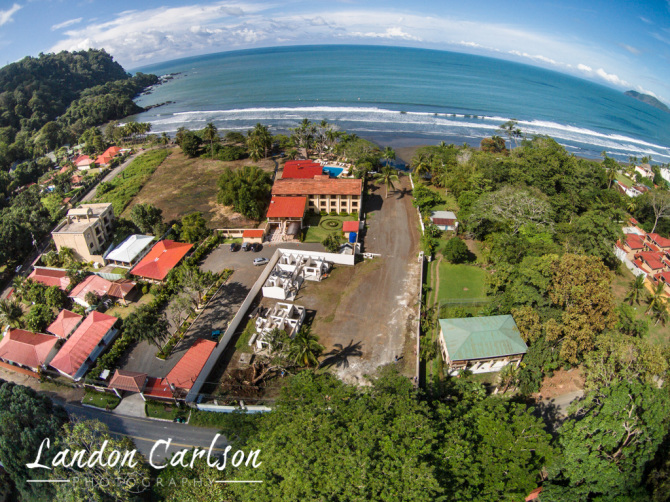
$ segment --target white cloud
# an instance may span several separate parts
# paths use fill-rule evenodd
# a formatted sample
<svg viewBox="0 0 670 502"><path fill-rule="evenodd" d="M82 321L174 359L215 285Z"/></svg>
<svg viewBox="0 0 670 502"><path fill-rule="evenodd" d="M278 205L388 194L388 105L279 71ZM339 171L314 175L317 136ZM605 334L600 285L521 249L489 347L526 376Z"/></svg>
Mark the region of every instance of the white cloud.
<svg viewBox="0 0 670 502"><path fill-rule="evenodd" d="M377 32L366 32L368 33L354 32L350 33L350 35L360 37L373 38L396 39L416 41L421 41L421 38L418 37L405 32L402 28L398 27L390 27L386 29L386 31L381 33Z"/></svg>
<svg viewBox="0 0 670 502"><path fill-rule="evenodd" d="M52 31L58 30L80 23L83 19L82 17L78 17L80 18L71 19L58 24L53 25L51 28Z"/></svg>
<svg viewBox="0 0 670 502"><path fill-rule="evenodd" d="M614 74L608 74L604 69L600 68L595 71L595 74L599 76L599 77L612 84L619 86L624 86L629 87L630 85L629 83L622 79L618 76Z"/></svg>
<svg viewBox="0 0 670 502"><path fill-rule="evenodd" d="M512 50L507 53L521 57L527 58L532 60L547 63L556 66L568 66L564 63L561 63L542 55L532 55L525 52L521 52L516 50Z"/></svg>
<svg viewBox="0 0 670 502"><path fill-rule="evenodd" d="M579 63L577 66L578 69L585 72L590 73L594 70L589 66Z"/></svg>
<svg viewBox="0 0 670 502"><path fill-rule="evenodd" d="M642 16L639 16L639 19L645 23L651 25L655 24L650 20Z"/></svg>
<svg viewBox="0 0 670 502"><path fill-rule="evenodd" d="M12 20L12 16L19 10L23 7L17 3L14 3L10 9L6 10L0 10L0 27Z"/></svg>
<svg viewBox="0 0 670 502"><path fill-rule="evenodd" d="M640 54L640 50L632 46L622 43L619 44L619 45L626 50L631 53L635 55L639 55Z"/></svg>

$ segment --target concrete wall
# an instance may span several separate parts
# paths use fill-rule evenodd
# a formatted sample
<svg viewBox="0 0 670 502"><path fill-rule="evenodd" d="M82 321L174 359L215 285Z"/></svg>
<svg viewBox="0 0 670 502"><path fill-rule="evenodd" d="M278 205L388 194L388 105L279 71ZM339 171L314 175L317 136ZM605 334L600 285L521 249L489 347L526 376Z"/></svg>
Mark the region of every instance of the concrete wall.
<svg viewBox="0 0 670 502"><path fill-rule="evenodd" d="M331 263L353 266L355 263L355 255L346 255L335 253L302 250L298 249L286 249L280 248L277 250L285 254L290 254L313 257L314 258L319 258Z"/></svg>
<svg viewBox="0 0 670 502"><path fill-rule="evenodd" d="M262 413L272 411L272 408L265 406L258 406L254 405L244 406L230 406L207 404L197 404L196 407L198 410L203 411L223 413L231 413L235 411L242 411L246 413Z"/></svg>
<svg viewBox="0 0 670 502"><path fill-rule="evenodd" d="M636 276L642 275L646 278L648 274L644 271L637 267L631 260L627 258L625 251L614 245L614 250L615 254L620 261L623 262L626 267Z"/></svg>

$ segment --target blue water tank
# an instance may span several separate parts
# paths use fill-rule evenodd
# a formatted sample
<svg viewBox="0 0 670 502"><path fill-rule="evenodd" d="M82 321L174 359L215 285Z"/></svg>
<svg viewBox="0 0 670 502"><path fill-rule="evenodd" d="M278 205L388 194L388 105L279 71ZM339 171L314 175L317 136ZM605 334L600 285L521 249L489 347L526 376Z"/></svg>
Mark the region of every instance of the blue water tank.
<svg viewBox="0 0 670 502"><path fill-rule="evenodd" d="M350 232L349 235L349 242L351 243L355 243L357 238L357 233L355 232Z"/></svg>

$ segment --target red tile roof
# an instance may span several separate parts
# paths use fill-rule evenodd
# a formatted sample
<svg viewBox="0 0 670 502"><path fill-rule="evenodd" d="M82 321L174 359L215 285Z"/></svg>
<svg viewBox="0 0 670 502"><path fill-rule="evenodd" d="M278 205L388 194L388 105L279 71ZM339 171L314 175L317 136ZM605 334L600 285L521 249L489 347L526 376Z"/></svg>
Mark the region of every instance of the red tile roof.
<svg viewBox="0 0 670 502"><path fill-rule="evenodd" d="M631 217L629 221L634 225L638 225L638 222L635 218Z"/></svg>
<svg viewBox="0 0 670 502"><path fill-rule="evenodd" d="M198 339L186 352L164 379L169 383L181 389L191 389L194 383L217 344L213 341L204 339Z"/></svg>
<svg viewBox="0 0 670 502"><path fill-rule="evenodd" d="M143 393L145 396L149 396L163 398L173 398L173 394L166 380L164 379L152 377L148 377Z"/></svg>
<svg viewBox="0 0 670 502"><path fill-rule="evenodd" d="M87 317L65 343L56 356L52 361L50 365L61 372L74 377L74 376L104 337L112 328L118 318L94 311L90 313Z"/></svg>
<svg viewBox="0 0 670 502"><path fill-rule="evenodd" d="M135 275L160 281L164 279L167 275L189 251L193 247L192 244L181 243L170 240L164 240L157 243L151 250L130 272Z"/></svg>
<svg viewBox="0 0 670 502"><path fill-rule="evenodd" d="M148 375L143 373L121 370L117 369L110 381L108 387L114 389L133 392L141 392L144 390Z"/></svg>
<svg viewBox="0 0 670 502"><path fill-rule="evenodd" d="M320 164L310 161L287 161L283 168L282 179L312 179L314 176L323 174L323 169Z"/></svg>
<svg viewBox="0 0 670 502"><path fill-rule="evenodd" d="M109 163L121 150L119 147L114 146L107 149L104 153L97 157L96 164L104 165Z"/></svg>
<svg viewBox="0 0 670 502"><path fill-rule="evenodd" d="M63 290L65 290L70 283L70 279L67 276L67 270L42 268L40 267L36 267L27 278L43 284L50 287L56 286Z"/></svg>
<svg viewBox="0 0 670 502"><path fill-rule="evenodd" d="M0 340L0 358L9 361L32 368L38 368L45 363L52 349L58 341L58 338L50 335L42 334L19 329L12 329Z"/></svg>
<svg viewBox="0 0 670 502"><path fill-rule="evenodd" d="M648 241L646 241L645 243L644 241L644 246L650 251L655 252L659 252L662 250L652 242Z"/></svg>
<svg viewBox="0 0 670 502"><path fill-rule="evenodd" d="M68 166L64 166L59 170L58 174L63 174L67 172L72 168Z"/></svg>
<svg viewBox="0 0 670 502"><path fill-rule="evenodd" d="M304 216L307 203L307 197L272 197L267 213L267 218L301 218Z"/></svg>
<svg viewBox="0 0 670 502"><path fill-rule="evenodd" d="M644 245L643 241L643 237L636 234L626 234L626 243L630 249L643 249Z"/></svg>
<svg viewBox="0 0 670 502"><path fill-rule="evenodd" d="M662 261L663 255L660 253L647 251L645 252L636 253L635 258L639 258L643 260L652 270L660 269L665 267L665 265Z"/></svg>
<svg viewBox="0 0 670 502"><path fill-rule="evenodd" d="M344 220L342 229L344 233L348 232L358 232L359 230L359 222L357 221L345 221Z"/></svg>
<svg viewBox="0 0 670 502"><path fill-rule="evenodd" d="M454 226L457 220L456 219L442 218L431 218L432 222L436 225L453 226Z"/></svg>
<svg viewBox="0 0 670 502"><path fill-rule="evenodd" d="M248 229L243 231L243 238L261 238L265 235L265 231L262 229L254 230L256 229Z"/></svg>
<svg viewBox="0 0 670 502"><path fill-rule="evenodd" d="M647 234L648 238L650 238L654 243L662 248L670 248L670 239L665 238L656 233L651 233Z"/></svg>
<svg viewBox="0 0 670 502"><path fill-rule="evenodd" d="M92 292L100 298L106 295L112 285L112 282L97 275L91 275L87 277L79 284L73 288L69 296L71 298L77 298L85 302L85 297L88 292Z"/></svg>
<svg viewBox="0 0 670 502"><path fill-rule="evenodd" d="M87 166L89 166L95 162L87 155L83 155L76 158L75 158L73 162L76 167Z"/></svg>
<svg viewBox="0 0 670 502"><path fill-rule="evenodd" d="M658 273L653 276L653 279L657 282L662 279L666 284L670 284L670 272L665 271L667 272L664 272Z"/></svg>
<svg viewBox="0 0 670 502"><path fill-rule="evenodd" d="M290 196L305 195L360 195L362 191L362 180L358 179L334 179L328 178L323 180L303 179L283 179L275 181L272 191L272 195Z"/></svg>
<svg viewBox="0 0 670 502"><path fill-rule="evenodd" d="M63 309L58 315L56 319L47 329L47 331L61 338L67 338L69 335L81 321L84 317L80 315L65 309Z"/></svg>
<svg viewBox="0 0 670 502"><path fill-rule="evenodd" d="M135 282L125 279L121 279L123 280L113 281L107 293L109 297L125 299L128 294L135 286Z"/></svg>
<svg viewBox="0 0 670 502"><path fill-rule="evenodd" d="M537 500L541 493L543 489L543 487L539 487L534 490L525 498L525 502L530 502L534 500Z"/></svg>

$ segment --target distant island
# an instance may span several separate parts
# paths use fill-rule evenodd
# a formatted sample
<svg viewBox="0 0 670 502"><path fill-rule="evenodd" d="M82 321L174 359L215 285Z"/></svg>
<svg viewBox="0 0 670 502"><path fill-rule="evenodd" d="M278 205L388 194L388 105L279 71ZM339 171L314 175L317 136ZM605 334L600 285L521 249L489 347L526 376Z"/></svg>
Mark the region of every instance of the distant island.
<svg viewBox="0 0 670 502"><path fill-rule="evenodd" d="M664 104L656 98L650 95L637 92L638 91L630 90L623 93L626 95L632 97L647 104L664 111L670 113L670 108Z"/></svg>

